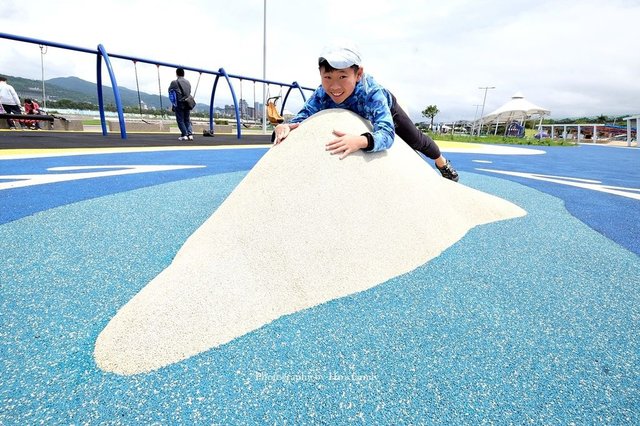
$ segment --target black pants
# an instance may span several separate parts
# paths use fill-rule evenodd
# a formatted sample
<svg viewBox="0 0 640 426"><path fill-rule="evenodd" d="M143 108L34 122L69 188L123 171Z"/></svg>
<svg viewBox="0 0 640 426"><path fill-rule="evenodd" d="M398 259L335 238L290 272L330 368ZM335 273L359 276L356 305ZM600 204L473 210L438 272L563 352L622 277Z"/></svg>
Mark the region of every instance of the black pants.
<svg viewBox="0 0 640 426"><path fill-rule="evenodd" d="M7 114L21 114L21 111L20 106L16 105L12 105L2 104L2 105L4 109ZM10 119L7 119L7 123L10 128L15 128L16 126L14 120Z"/></svg>
<svg viewBox="0 0 640 426"><path fill-rule="evenodd" d="M390 109L393 119L396 134L412 148L417 151L434 160L440 157L441 153L438 146L429 136L424 134L417 128L403 109L399 105L394 95L390 93L393 103Z"/></svg>

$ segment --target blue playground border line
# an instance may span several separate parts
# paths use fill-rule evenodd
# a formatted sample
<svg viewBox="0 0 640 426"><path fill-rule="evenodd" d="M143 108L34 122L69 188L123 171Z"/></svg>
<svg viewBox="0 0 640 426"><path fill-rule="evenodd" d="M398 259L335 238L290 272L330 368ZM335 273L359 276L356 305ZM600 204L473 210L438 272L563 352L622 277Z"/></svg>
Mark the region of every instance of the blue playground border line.
<svg viewBox="0 0 640 426"><path fill-rule="evenodd" d="M194 169L186 169L153 173L145 173L143 177L137 174L57 183L19 188L0 192L3 208L0 212L0 225L45 210L75 202L139 188L152 186L168 182L202 176L250 169L267 150L263 148L247 148L245 149L223 149L212 151L165 151L114 153L21 159L0 161L1 175L46 174L48 168L67 166L85 166L147 164L162 165L196 165L205 167Z"/></svg>

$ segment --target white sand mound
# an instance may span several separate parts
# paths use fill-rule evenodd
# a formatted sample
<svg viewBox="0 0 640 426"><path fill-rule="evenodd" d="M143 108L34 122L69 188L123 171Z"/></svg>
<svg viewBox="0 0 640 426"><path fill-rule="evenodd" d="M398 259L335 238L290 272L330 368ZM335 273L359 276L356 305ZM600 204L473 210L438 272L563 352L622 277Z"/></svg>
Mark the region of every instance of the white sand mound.
<svg viewBox="0 0 640 426"><path fill-rule="evenodd" d="M471 228L480 224L525 215L524 210L504 200L443 179L399 138L387 152L352 154L343 160L326 152L325 143L331 139L333 128L357 134L370 130L367 123L355 114L342 110L332 110L316 114L291 133L288 139L268 152L207 221L188 239L171 264L120 310L98 337L94 352L96 363L101 369L120 374L147 372L182 360L230 341L278 318L334 299L365 290L422 265L456 242Z"/></svg>

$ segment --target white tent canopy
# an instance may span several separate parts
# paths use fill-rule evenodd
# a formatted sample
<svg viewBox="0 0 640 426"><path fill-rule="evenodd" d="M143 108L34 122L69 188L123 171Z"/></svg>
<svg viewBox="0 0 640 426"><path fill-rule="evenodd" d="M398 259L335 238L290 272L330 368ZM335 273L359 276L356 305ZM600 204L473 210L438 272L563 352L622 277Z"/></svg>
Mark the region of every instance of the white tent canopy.
<svg viewBox="0 0 640 426"><path fill-rule="evenodd" d="M535 118L540 118L540 121L544 115L550 115L550 110L538 106L525 99L521 92L517 92L512 96L511 100L506 103L494 111L481 118L481 125L496 125L496 132L498 124L509 123L516 121L522 125L524 121Z"/></svg>

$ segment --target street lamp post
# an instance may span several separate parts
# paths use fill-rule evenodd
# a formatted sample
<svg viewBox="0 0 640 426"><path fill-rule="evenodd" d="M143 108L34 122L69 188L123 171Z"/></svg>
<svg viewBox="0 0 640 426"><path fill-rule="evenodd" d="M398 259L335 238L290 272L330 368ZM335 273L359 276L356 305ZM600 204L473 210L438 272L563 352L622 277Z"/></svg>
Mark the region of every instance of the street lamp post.
<svg viewBox="0 0 640 426"><path fill-rule="evenodd" d="M473 125L472 129L471 134L472 135L476 133L475 130L476 122L477 118L478 108L482 105L478 104L476 104L472 106L475 106L476 108L474 115L473 124Z"/></svg>
<svg viewBox="0 0 640 426"><path fill-rule="evenodd" d="M47 109L46 100L45 85L44 64L44 56L47 52L47 46L42 45L38 45L41 51L41 56L42 88L43 104L45 112Z"/></svg>
<svg viewBox="0 0 640 426"><path fill-rule="evenodd" d="M267 81L266 80L266 22L267 4L267 0L264 0L263 7L263 80ZM263 83L262 88L263 88L262 99L263 99L262 108L263 112L262 117L262 124L263 134L266 134L266 89L265 87L266 83Z"/></svg>
<svg viewBox="0 0 640 426"><path fill-rule="evenodd" d="M477 135L479 138L481 130L482 126L482 120L484 116L484 111L486 100L487 95L487 91L490 89L495 89L495 87L491 86L486 86L484 87L479 87L480 90L484 90L484 96L481 113L480 118L480 124L478 128L478 132Z"/></svg>

